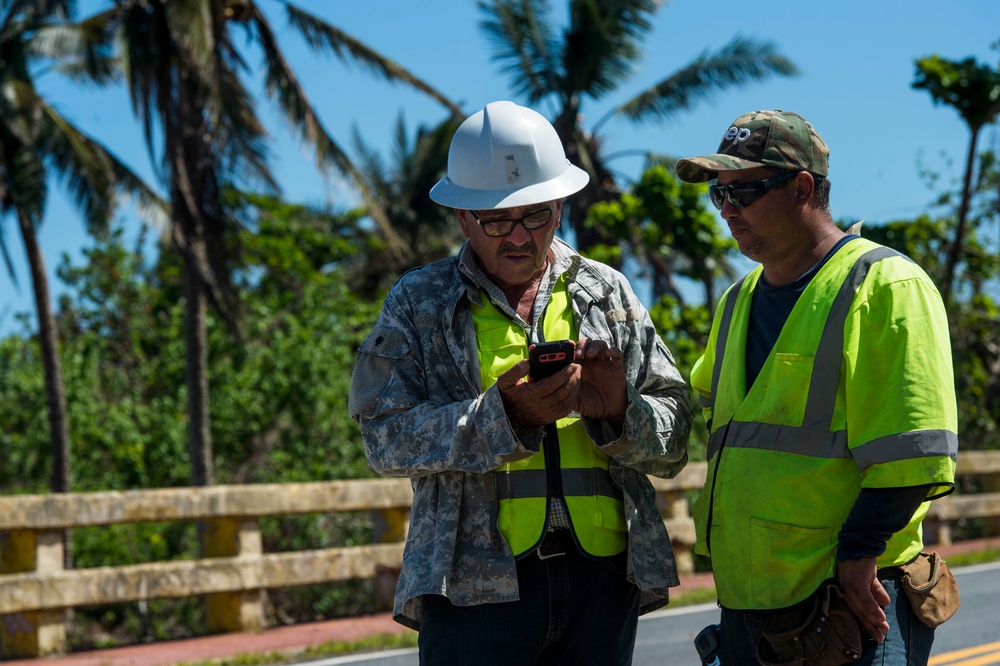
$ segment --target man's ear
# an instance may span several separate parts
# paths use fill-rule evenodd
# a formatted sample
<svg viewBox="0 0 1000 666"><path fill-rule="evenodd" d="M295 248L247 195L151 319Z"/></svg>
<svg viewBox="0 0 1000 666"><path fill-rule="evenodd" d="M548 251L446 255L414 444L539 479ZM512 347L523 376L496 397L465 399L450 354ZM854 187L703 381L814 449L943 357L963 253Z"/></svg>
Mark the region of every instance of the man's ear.
<svg viewBox="0 0 1000 666"><path fill-rule="evenodd" d="M469 238L469 229L468 225L475 222L470 221L469 217L467 210L463 209L456 209L456 213L460 222L463 233L466 238Z"/></svg>
<svg viewBox="0 0 1000 666"><path fill-rule="evenodd" d="M806 171L800 171L792 181L792 185L795 189L796 200L800 203L804 205L808 204L812 199L815 188L815 181L812 175Z"/></svg>

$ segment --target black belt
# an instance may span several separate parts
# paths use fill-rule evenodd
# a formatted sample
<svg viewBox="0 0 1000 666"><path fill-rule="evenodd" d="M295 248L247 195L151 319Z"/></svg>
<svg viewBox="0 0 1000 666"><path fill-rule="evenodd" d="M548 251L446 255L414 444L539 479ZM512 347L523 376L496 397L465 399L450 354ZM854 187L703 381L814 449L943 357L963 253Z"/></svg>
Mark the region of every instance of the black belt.
<svg viewBox="0 0 1000 666"><path fill-rule="evenodd" d="M545 536L542 541L535 550L537 557L542 560L577 552L577 547L573 536L570 530L566 529L552 531L546 532Z"/></svg>

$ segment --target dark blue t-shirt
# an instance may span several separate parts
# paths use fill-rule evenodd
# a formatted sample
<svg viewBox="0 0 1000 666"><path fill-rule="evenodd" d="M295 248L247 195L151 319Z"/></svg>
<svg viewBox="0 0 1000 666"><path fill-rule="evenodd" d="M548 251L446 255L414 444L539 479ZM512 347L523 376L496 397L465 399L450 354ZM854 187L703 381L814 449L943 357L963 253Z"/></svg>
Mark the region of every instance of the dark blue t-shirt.
<svg viewBox="0 0 1000 666"><path fill-rule="evenodd" d="M747 335L746 358L746 386L747 392L753 384L771 351L787 319L800 296L813 278L822 267L844 244L859 236L847 235L839 241L819 262L790 284L779 287L768 285L762 278L758 281L753 293Z"/></svg>

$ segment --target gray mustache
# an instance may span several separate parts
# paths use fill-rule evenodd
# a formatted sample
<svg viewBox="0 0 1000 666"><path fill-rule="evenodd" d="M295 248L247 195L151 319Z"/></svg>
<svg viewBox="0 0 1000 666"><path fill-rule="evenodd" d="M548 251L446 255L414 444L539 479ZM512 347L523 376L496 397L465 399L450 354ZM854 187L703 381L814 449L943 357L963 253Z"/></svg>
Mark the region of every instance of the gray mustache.
<svg viewBox="0 0 1000 666"><path fill-rule="evenodd" d="M504 256L508 254L521 253L527 253L534 254L536 251L536 247L534 243L530 242L520 246L517 246L508 242L501 245L498 251L499 256Z"/></svg>

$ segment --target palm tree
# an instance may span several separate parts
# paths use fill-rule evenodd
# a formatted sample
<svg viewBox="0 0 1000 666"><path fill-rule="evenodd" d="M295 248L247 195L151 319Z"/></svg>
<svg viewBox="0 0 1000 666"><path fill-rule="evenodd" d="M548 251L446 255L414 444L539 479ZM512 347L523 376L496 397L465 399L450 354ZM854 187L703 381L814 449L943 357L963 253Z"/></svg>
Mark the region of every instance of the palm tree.
<svg viewBox="0 0 1000 666"><path fill-rule="evenodd" d="M79 30L67 24L73 4L70 0L44 2L21 0L1 0L0 13L0 86L6 93L0 97L0 215L15 217L24 243L31 277L38 323L50 431L52 464L51 491L68 492L71 487L70 442L66 398L59 355L58 338L43 258L36 231L43 218L48 195L48 175L58 176L92 228L106 225L114 206L114 195L119 186L155 205L156 196L124 165L48 103L35 86L32 68L36 62L51 61L71 72L81 54L77 49L81 36ZM16 282L8 248L0 234L0 250L12 279Z"/></svg>
<svg viewBox="0 0 1000 666"><path fill-rule="evenodd" d="M453 254L465 240L453 210L434 204L426 194L445 173L450 142L459 124L458 119L450 118L432 128L420 125L412 142L407 134L403 114L399 113L394 134L389 164L365 142L358 131L354 132L355 150L359 156L359 168L375 197L384 207L383 214L397 236L411 249L404 261L395 261L391 253L381 250L370 251L361 256L364 264L355 274L360 275L365 293L374 294L387 287L404 271Z"/></svg>
<svg viewBox="0 0 1000 666"><path fill-rule="evenodd" d="M236 326L235 291L231 283L237 253L235 229L239 226L239 212L228 205L224 193L231 190L259 189L278 190L268 166L266 136L244 79L254 76L234 42L237 29L262 53L265 90L287 121L314 150L319 168L339 172L353 181L369 204L374 198L354 164L324 128L278 44L274 30L256 0L110 0L111 7L84 23L108 45L113 39L134 110L141 119L151 157L161 148L157 161L161 179L167 184L173 209L172 240L184 257L186 285L187 396L193 484L210 485L213 476L207 367L206 315L210 301ZM403 82L439 100L454 116L461 116L459 108L426 83L337 28L286 2L280 2L289 23L314 50L331 52L340 59L361 63L382 78ZM406 257L408 250L376 205L368 205L368 211L395 257Z"/></svg>
<svg viewBox="0 0 1000 666"><path fill-rule="evenodd" d="M581 126L584 99L600 100L622 87L642 55L642 42L651 29L651 19L662 4L661 0L569 0L569 25L558 35L551 19L548 0L480 0L479 5L485 16L482 27L494 45L494 58L511 77L514 90L532 105L548 100L557 108L553 123L563 142L569 159L591 173L589 186L569 200L567 213L581 249L588 249L601 240L601 231L584 226L587 209L595 202L615 199L620 191L603 152L602 126L613 118L624 118L635 123L670 120L720 91L776 75L790 76L797 72L795 65L779 54L771 43L736 37L714 53L704 52L691 62L613 108L589 130Z"/></svg>
<svg viewBox="0 0 1000 666"><path fill-rule="evenodd" d="M982 127L994 121L1000 113L1000 70L995 70L987 65L979 65L972 57L960 62L947 60L936 55L916 61L917 72L913 87L927 90L935 102L950 105L958 111L970 130L970 139L967 151L962 191L954 240L950 243L941 292L946 303L950 303L956 268L962 251L963 240L966 234L967 218L973 190L972 181L978 136Z"/></svg>

